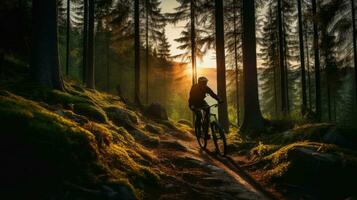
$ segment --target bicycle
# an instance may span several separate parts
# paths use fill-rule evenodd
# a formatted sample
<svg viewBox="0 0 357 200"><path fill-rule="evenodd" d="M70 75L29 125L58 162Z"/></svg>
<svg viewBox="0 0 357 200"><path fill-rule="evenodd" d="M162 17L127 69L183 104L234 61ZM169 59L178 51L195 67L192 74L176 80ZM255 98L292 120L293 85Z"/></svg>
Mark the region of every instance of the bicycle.
<svg viewBox="0 0 357 200"><path fill-rule="evenodd" d="M201 122L200 124L198 120L196 117L195 127L195 131L196 137L200 147L205 150L207 145L207 141L209 137L209 128L211 133L215 147L216 147L216 151L219 155L224 156L226 155L226 139L224 131L219 124L217 119L217 115L215 114L210 113L210 115L208 116L205 115L208 114L204 111L213 107L218 107L218 103L213 105L202 108L195 112L200 112L202 113Z"/></svg>

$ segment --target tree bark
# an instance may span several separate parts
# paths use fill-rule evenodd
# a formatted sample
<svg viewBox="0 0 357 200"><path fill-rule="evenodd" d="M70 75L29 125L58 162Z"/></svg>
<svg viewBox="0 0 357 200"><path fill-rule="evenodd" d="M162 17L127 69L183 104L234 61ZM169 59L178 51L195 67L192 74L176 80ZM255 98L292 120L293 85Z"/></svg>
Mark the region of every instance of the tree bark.
<svg viewBox="0 0 357 200"><path fill-rule="evenodd" d="M277 14L278 20L278 24L279 44L279 64L280 74L281 100L281 109L283 116L286 116L287 114L287 108L286 82L285 74L286 74L285 70L284 55L284 41L283 34L282 13L282 8L281 1L283 0L278 0L278 9Z"/></svg>
<svg viewBox="0 0 357 200"><path fill-rule="evenodd" d="M86 77L86 85L88 88L95 89L95 82L94 61L95 57L94 48L94 35L95 15L95 1L93 0L89 0L88 9L88 55L87 60L88 58L88 63Z"/></svg>
<svg viewBox="0 0 357 200"><path fill-rule="evenodd" d="M70 27L71 22L69 21L71 21L70 16L71 11L70 10L71 6L70 8L71 3L70 5L70 0L67 0L67 19L66 36L67 34L66 43L66 76L70 75L69 74L70 51L70 31L71 25Z"/></svg>
<svg viewBox="0 0 357 200"><path fill-rule="evenodd" d="M288 79L289 75L288 66L287 49L288 49L287 45L286 36L285 24L284 11L283 13L282 23L283 25L283 41L284 63L284 68L285 76L284 74L285 82L285 88L286 104L286 108L287 114L290 114L290 104L289 87L289 83Z"/></svg>
<svg viewBox="0 0 357 200"><path fill-rule="evenodd" d="M355 76L355 90L356 88L355 95L357 96L357 52L356 35L356 29L355 8L354 0L351 0L351 6L352 18L353 38L353 43L354 59ZM356 99L357 102L357 97Z"/></svg>
<svg viewBox="0 0 357 200"><path fill-rule="evenodd" d="M83 53L83 58L82 75L82 79L83 83L86 83L86 77L88 65L87 59L88 57L88 51L87 53L88 47L88 0L83 0L83 8L84 6L83 15Z"/></svg>
<svg viewBox="0 0 357 200"><path fill-rule="evenodd" d="M224 33L223 4L223 0L215 0L215 18L216 24L215 22L216 30L216 50L217 72L217 89L218 95L223 103L218 106L218 113L219 121L224 130L228 133L229 131L229 124L227 104L226 85L226 80L225 57L225 48Z"/></svg>
<svg viewBox="0 0 357 200"><path fill-rule="evenodd" d="M302 115L305 115L307 107L307 103L306 86L306 80L305 61L304 43L303 32L304 32L303 28L302 11L301 0L297 0L298 10L298 15L299 33L299 41L300 55L301 73L301 81L302 99L302 104L301 111Z"/></svg>
<svg viewBox="0 0 357 200"><path fill-rule="evenodd" d="M264 121L261 112L259 103L258 92L257 68L256 53L256 49L255 12L255 8L254 1L250 0L243 0L243 59L244 81L244 119L241 128L242 131L258 131L264 128Z"/></svg>
<svg viewBox="0 0 357 200"><path fill-rule="evenodd" d="M238 39L237 20L237 13L236 15L237 9L237 0L234 0L233 3L234 21L234 54L235 72L235 78L236 96L236 105L237 125L239 128L240 124L240 101L239 80L239 76L238 57L238 46L237 48L238 43Z"/></svg>
<svg viewBox="0 0 357 200"><path fill-rule="evenodd" d="M195 0L191 0L190 3L190 14L191 32L191 54L192 72L192 84L195 85L193 84L197 83L197 78L196 59L196 34L195 23L196 19L195 14Z"/></svg>
<svg viewBox="0 0 357 200"><path fill-rule="evenodd" d="M318 25L316 0L312 0L313 23L314 41L314 45L315 69L315 77L316 97L315 101L316 107L316 119L317 121L321 121L321 98L320 71L320 59L319 54L320 56L319 47L319 42Z"/></svg>
<svg viewBox="0 0 357 200"><path fill-rule="evenodd" d="M311 78L310 71L311 73L310 64L310 54L308 40L308 36L307 31L306 31L305 32L305 36L306 42L305 47L306 45L306 62L307 70L308 84L308 88L309 110L310 112L312 109L312 97L311 92L312 94L311 89ZM305 26L305 30L306 30L307 30L307 26Z"/></svg>
<svg viewBox="0 0 357 200"><path fill-rule="evenodd" d="M108 94L110 91L110 46L111 38L111 34L112 33L108 32L106 34L106 70L107 68L106 72L107 76L106 81L106 87Z"/></svg>
<svg viewBox="0 0 357 200"><path fill-rule="evenodd" d="M60 74L59 59L58 54L57 19L57 0L33 0L33 50L31 67L32 71L32 76L36 82L42 85L55 89L63 90L64 88L63 82Z"/></svg>
<svg viewBox="0 0 357 200"><path fill-rule="evenodd" d="M149 12L149 8L148 3L149 5L149 0L146 0L146 50L145 54L146 62L146 102L148 105L149 101Z"/></svg>
<svg viewBox="0 0 357 200"><path fill-rule="evenodd" d="M328 119L330 123L332 119L331 104L331 89L330 78L328 78L326 79L327 89L327 101L328 115ZM327 78L328 77L330 76L327 74ZM329 73L327 72L325 72L327 73Z"/></svg>
<svg viewBox="0 0 357 200"><path fill-rule="evenodd" d="M3 51L0 49L0 78L2 78L4 74L4 70L3 66L4 60L4 56L5 56Z"/></svg>
<svg viewBox="0 0 357 200"><path fill-rule="evenodd" d="M137 105L140 105L140 7L139 0L135 0L134 3L134 28L135 42L134 46L135 50L135 75L134 98L136 100L134 100Z"/></svg>

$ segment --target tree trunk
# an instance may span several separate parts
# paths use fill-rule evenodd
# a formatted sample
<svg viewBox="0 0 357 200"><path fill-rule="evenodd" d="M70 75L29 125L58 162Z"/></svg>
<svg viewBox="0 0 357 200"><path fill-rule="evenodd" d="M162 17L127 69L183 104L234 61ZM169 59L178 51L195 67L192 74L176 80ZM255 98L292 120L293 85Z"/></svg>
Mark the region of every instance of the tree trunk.
<svg viewBox="0 0 357 200"><path fill-rule="evenodd" d="M244 81L244 119L241 128L242 131L258 131L264 128L264 121L260 109L258 94L257 66L256 55L256 49L255 12L255 8L254 1L250 0L243 0L243 59Z"/></svg>
<svg viewBox="0 0 357 200"><path fill-rule="evenodd" d="M216 24L215 22L216 28L216 50L217 72L217 89L218 95L223 103L218 106L218 111L219 121L224 130L228 133L229 131L229 124L227 104L226 87L226 80L225 57L225 48L224 33L223 4L223 0L215 0L215 18Z"/></svg>
<svg viewBox="0 0 357 200"><path fill-rule="evenodd" d="M66 76L70 75L69 74L70 56L70 31L71 25L70 27L71 22L70 15L71 12L70 7L71 9L70 4L71 6L70 1L71 0L67 0L67 19L66 36L67 34L66 43Z"/></svg>
<svg viewBox="0 0 357 200"><path fill-rule="evenodd" d="M282 8L281 1L283 0L278 0L278 24L279 44L279 64L280 74L281 100L281 109L283 116L286 116L287 114L286 89L285 67L284 62L284 42L283 33L282 14Z"/></svg>
<svg viewBox="0 0 357 200"><path fill-rule="evenodd" d="M237 44L238 46L238 40L237 35L238 37L237 24L237 0L234 0L233 3L234 21L234 54L235 72L235 78L236 96L236 103L237 111L236 109L237 121L237 125L239 128L240 124L240 103L239 80L239 76L238 57L238 49Z"/></svg>
<svg viewBox="0 0 357 200"><path fill-rule="evenodd" d="M93 0L89 0L88 9L88 55L87 60L88 58L88 63L86 77L86 85L88 88L95 89L95 81L94 62L95 57L94 48L94 35L95 15L95 1Z"/></svg>
<svg viewBox="0 0 357 200"><path fill-rule="evenodd" d="M135 44L135 88L135 94L134 96L135 100L134 100L137 105L141 105L140 102L140 7L139 0L135 0L134 3L134 24Z"/></svg>
<svg viewBox="0 0 357 200"><path fill-rule="evenodd" d="M321 121L321 95L320 76L320 61L319 54L320 56L319 49L319 42L318 27L317 22L318 24L317 13L316 0L312 0L313 20L314 43L314 47L315 67L315 77L316 97L315 101L316 107L316 119L317 121Z"/></svg>
<svg viewBox="0 0 357 200"><path fill-rule="evenodd" d="M88 51L87 53L88 47L88 0L83 0L84 7L83 14L83 57L82 78L84 84L86 81L86 76L88 65L87 59L88 57Z"/></svg>
<svg viewBox="0 0 357 200"><path fill-rule="evenodd" d="M305 31L306 29L305 33L306 45L305 43L306 49L306 62L307 70L308 84L308 88L309 110L310 112L312 109L312 99L311 92L312 94L311 89L311 78L310 71L311 73L310 64L310 54L308 41L307 26L305 26Z"/></svg>
<svg viewBox="0 0 357 200"><path fill-rule="evenodd" d="M299 43L300 55L301 73L301 81L302 99L302 104L301 111L302 115L305 115L307 106L306 84L306 77L305 66L305 62L304 41L303 34L304 30L303 30L302 11L301 0L297 0L298 8L298 15L299 33Z"/></svg>
<svg viewBox="0 0 357 200"><path fill-rule="evenodd" d="M191 54L192 72L192 84L194 85L197 81L197 77L196 60L196 36L195 23L196 19L195 14L195 0L191 0L190 3L190 14L191 32Z"/></svg>
<svg viewBox="0 0 357 200"><path fill-rule="evenodd" d="M106 35L106 70L107 68L106 72L107 76L106 81L106 87L108 94L110 91L110 48L111 36L110 32L107 32Z"/></svg>
<svg viewBox="0 0 357 200"><path fill-rule="evenodd" d="M2 78L4 74L4 70L3 66L4 60L4 56L5 56L3 51L0 49L0 78Z"/></svg>
<svg viewBox="0 0 357 200"><path fill-rule="evenodd" d="M355 15L355 7L354 0L351 0L351 7L352 17L353 37L353 43L354 59L355 76L355 81L356 97L357 95L357 52L356 35L356 25L355 20L356 22ZM357 101L357 98L356 99Z"/></svg>
<svg viewBox="0 0 357 200"><path fill-rule="evenodd" d="M146 50L145 54L146 62L146 102L148 105L149 101L149 12L149 8L148 3L149 5L149 0L146 0Z"/></svg>
<svg viewBox="0 0 357 200"><path fill-rule="evenodd" d="M332 79L328 78L330 76L327 74L326 85L327 83L327 101L328 115L328 119L330 123L332 119L331 104L331 87L330 80ZM329 72L325 72L327 73Z"/></svg>
<svg viewBox="0 0 357 200"><path fill-rule="evenodd" d="M285 80L285 88L286 102L286 106L287 114L290 114L290 104L289 87L289 83L288 79L289 75L288 70L287 46L286 36L285 34L286 32L284 24L285 25L284 11L283 13L282 23L283 25L283 39L284 57L284 68L285 76L284 74Z"/></svg>
<svg viewBox="0 0 357 200"><path fill-rule="evenodd" d="M57 23L57 0L33 0L33 50L31 68L32 66L32 75L35 81L42 85L55 89L63 90L64 88L63 82L60 73L58 50Z"/></svg>

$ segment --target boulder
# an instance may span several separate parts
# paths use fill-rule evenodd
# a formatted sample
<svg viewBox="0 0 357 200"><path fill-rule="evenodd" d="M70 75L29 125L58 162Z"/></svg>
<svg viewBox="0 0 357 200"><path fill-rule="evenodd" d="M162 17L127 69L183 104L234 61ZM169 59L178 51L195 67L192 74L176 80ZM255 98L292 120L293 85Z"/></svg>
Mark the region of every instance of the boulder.
<svg viewBox="0 0 357 200"><path fill-rule="evenodd" d="M347 139L342 135L337 133L336 133L334 129L333 129L326 133L323 138L323 142L331 144L334 144L344 148L348 148L353 149L354 147L354 145Z"/></svg>
<svg viewBox="0 0 357 200"><path fill-rule="evenodd" d="M73 110L75 114L84 116L91 120L101 123L106 123L107 121L107 117L103 110L100 108L96 106L91 105L86 103L77 103L79 104L74 104L74 108Z"/></svg>
<svg viewBox="0 0 357 200"><path fill-rule="evenodd" d="M166 109L161 105L157 103L153 103L145 109L145 113L146 115L155 119L164 120L168 120L168 117Z"/></svg>
<svg viewBox="0 0 357 200"><path fill-rule="evenodd" d="M185 125L192 128L193 126L191 122L187 120L183 119L179 120L178 119L177 123Z"/></svg>
<svg viewBox="0 0 357 200"><path fill-rule="evenodd" d="M162 128L149 124L146 124L145 126L145 130L150 132L153 133L158 134L163 133L163 132Z"/></svg>
<svg viewBox="0 0 357 200"><path fill-rule="evenodd" d="M187 149L184 145L179 142L175 140L162 140L160 143L161 147L166 148L172 150L180 151L185 152L187 151Z"/></svg>
<svg viewBox="0 0 357 200"><path fill-rule="evenodd" d="M107 115L112 122L118 126L130 127L133 125L139 124L138 123L139 120L138 120L137 116L133 113L127 110L117 107L109 107L104 110L106 111Z"/></svg>
<svg viewBox="0 0 357 200"><path fill-rule="evenodd" d="M130 132L135 139L137 141L144 146L147 147L151 148L158 147L160 143L160 141L158 137L151 136L142 131L138 129L135 129Z"/></svg>
<svg viewBox="0 0 357 200"><path fill-rule="evenodd" d="M89 122L89 120L85 117L81 115L78 115L71 111L65 110L57 110L53 112L61 116L71 120L81 125L83 125Z"/></svg>

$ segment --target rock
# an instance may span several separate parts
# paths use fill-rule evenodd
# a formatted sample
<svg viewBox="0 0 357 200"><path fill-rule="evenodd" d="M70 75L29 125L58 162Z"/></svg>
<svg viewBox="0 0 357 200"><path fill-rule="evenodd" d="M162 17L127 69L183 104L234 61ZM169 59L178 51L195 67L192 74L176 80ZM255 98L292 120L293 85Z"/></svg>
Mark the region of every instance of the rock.
<svg viewBox="0 0 357 200"><path fill-rule="evenodd" d="M339 157L335 155L327 153L320 153L315 151L315 150L304 148L296 148L298 149L294 149L288 152L288 155L289 159L295 160L300 159L304 161L305 162L313 163L317 163L321 164L323 163L332 165L338 162L339 162Z"/></svg>
<svg viewBox="0 0 357 200"><path fill-rule="evenodd" d="M164 120L168 120L168 116L165 108L161 105L157 103L153 103L145 109L145 114L150 117L153 117L155 119Z"/></svg>
<svg viewBox="0 0 357 200"><path fill-rule="evenodd" d="M207 165L206 168L207 168L214 172L219 173L224 173L224 170L215 166L211 165Z"/></svg>
<svg viewBox="0 0 357 200"><path fill-rule="evenodd" d="M328 133L324 135L323 140L323 142L331 144L334 144L344 148L348 148L353 149L354 147L355 146L342 135L337 133L336 133L334 129L333 129L328 132Z"/></svg>
<svg viewBox="0 0 357 200"><path fill-rule="evenodd" d="M71 111L61 110L57 110L53 112L61 116L69 119L81 125L83 125L89 122L89 121L86 117L79 115L76 114Z"/></svg>
<svg viewBox="0 0 357 200"><path fill-rule="evenodd" d="M207 178L202 178L202 182L200 183L204 186L209 187L214 187L223 186L225 184L225 180L224 182L223 178L219 177L221 178L211 177L205 177Z"/></svg>
<svg viewBox="0 0 357 200"><path fill-rule="evenodd" d="M146 124L145 126L145 130L150 132L152 133L159 134L163 132L163 131L160 127L154 126L150 124Z"/></svg>
<svg viewBox="0 0 357 200"><path fill-rule="evenodd" d="M164 141L162 139L161 143L160 141L161 147L170 149L178 151L182 151L186 152L187 150L187 148L180 143L180 142L172 140L168 140Z"/></svg>
<svg viewBox="0 0 357 200"><path fill-rule="evenodd" d="M133 191L129 190L128 188L121 185L117 185L113 191L113 189L109 187L104 185L103 187L102 185L102 192L104 193L108 200L133 200L137 199L134 194Z"/></svg>
<svg viewBox="0 0 357 200"><path fill-rule="evenodd" d="M208 164L205 162L203 162L197 159L192 157L185 156L183 157L177 157L172 159L171 161L174 166L176 166L188 168L201 168Z"/></svg>
<svg viewBox="0 0 357 200"><path fill-rule="evenodd" d="M131 133L135 139L136 140L140 142L140 143L146 147L150 147L153 148L159 146L160 142L159 138L151 136L140 130L136 129L137 130L133 130L129 133Z"/></svg>
<svg viewBox="0 0 357 200"><path fill-rule="evenodd" d="M179 120L178 119L177 123L182 124L188 126L192 128L193 126L191 122L187 120L183 119Z"/></svg>
<svg viewBox="0 0 357 200"><path fill-rule="evenodd" d="M87 118L100 123L106 123L107 121L107 117L105 113L101 108L85 103L77 103L79 104L74 104L74 110L73 108L74 113L87 117Z"/></svg>
<svg viewBox="0 0 357 200"><path fill-rule="evenodd" d="M109 107L105 109L107 115L112 122L118 126L123 126L127 128L132 126L138 124L138 120L137 116L133 113L127 110L117 107Z"/></svg>

